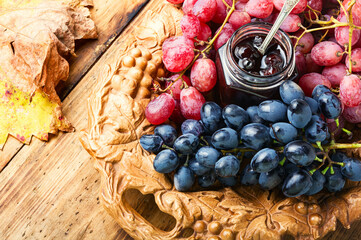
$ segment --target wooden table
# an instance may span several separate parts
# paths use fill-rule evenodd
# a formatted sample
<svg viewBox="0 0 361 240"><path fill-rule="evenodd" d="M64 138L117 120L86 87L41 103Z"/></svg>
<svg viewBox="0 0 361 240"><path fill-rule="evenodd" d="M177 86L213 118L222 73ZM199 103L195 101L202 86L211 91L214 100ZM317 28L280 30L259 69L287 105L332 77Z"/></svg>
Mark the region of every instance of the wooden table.
<svg viewBox="0 0 361 240"><path fill-rule="evenodd" d="M33 137L31 145L23 145L11 137L0 154L0 239L131 239L104 210L100 204L98 195L100 184L99 175L93 167L91 156L82 148L76 133L60 133L56 136L52 136L48 142L43 142ZM91 41L84 41L77 48L76 53L79 57L70 59L71 68L69 80L57 89L63 101L63 109L66 116L78 130L85 128L87 123L87 116L86 101L100 71L106 63L110 62L111 56L119 48L129 32L142 18L147 10L156 7L155 0L94 0L95 7L91 11L94 20L98 29L99 39ZM361 221L353 225L350 230L345 230L339 225L336 232L328 234L325 239L360 239Z"/></svg>

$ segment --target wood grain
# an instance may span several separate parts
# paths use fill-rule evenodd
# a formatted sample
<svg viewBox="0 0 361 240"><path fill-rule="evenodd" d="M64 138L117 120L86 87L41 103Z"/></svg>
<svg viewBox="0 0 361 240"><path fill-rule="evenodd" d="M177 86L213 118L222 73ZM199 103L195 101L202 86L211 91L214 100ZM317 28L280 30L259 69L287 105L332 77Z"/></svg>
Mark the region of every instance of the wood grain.
<svg viewBox="0 0 361 240"><path fill-rule="evenodd" d="M97 27L97 31L99 36L97 40L81 40L76 43L76 51L77 57L72 57L69 59L70 69L69 78L67 81L59 83L57 90L59 97L63 100L95 63L109 47L124 29L127 25L149 0L114 1L108 0L93 0L94 4L94 8L91 8L91 15ZM19 142L12 137L9 137L2 152L0 150L0 172L17 152L22 148L23 144Z"/></svg>
<svg viewBox="0 0 361 240"><path fill-rule="evenodd" d="M128 240L133 239L127 235L103 209L98 201L99 177L98 173L94 170L92 161L88 153L83 149L78 140L77 133L62 134L52 137L47 144L34 138L32 144L23 146L10 139L10 144L5 145L5 149L0 158L0 239L116 239ZM87 119L86 106L86 100L90 91L95 84L96 78L104 65L113 61L116 54L122 50L122 44L133 27L139 23L145 11L156 6L159 0L152 0L139 15L114 42L100 59L89 65L90 70L67 96L64 101L64 112L77 129L85 128ZM341 239L360 239L361 221L352 225L351 230L345 230L339 224L336 232L328 234L325 239L332 240ZM150 218L155 214L145 201L141 201L137 210ZM11 162L2 170L1 160L13 158ZM157 221L167 224L164 219L157 218ZM120 3L125 1L112 1Z"/></svg>
<svg viewBox="0 0 361 240"><path fill-rule="evenodd" d="M82 147L78 139L77 133L61 134L54 136L46 143L34 138L31 145L24 145L0 174L0 232L0 239L130 239L103 209L98 201L99 181L99 175L95 170L90 156ZM99 73L105 64L114 61L114 56L123 50L122 45L132 28L138 24L145 11L155 6L155 2L146 7L138 17L121 35L66 98L63 103L64 113L77 129L85 128L87 121L86 101ZM145 203L139 211L149 209ZM152 211L147 213L152 217Z"/></svg>

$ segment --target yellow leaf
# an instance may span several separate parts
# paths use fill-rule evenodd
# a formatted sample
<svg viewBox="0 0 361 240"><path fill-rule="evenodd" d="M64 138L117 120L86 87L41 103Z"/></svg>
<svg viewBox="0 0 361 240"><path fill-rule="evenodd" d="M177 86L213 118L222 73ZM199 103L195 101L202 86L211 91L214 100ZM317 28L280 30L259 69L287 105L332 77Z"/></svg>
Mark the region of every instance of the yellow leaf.
<svg viewBox="0 0 361 240"><path fill-rule="evenodd" d="M33 135L42 140L48 140L48 133L56 133L58 129L65 131L72 131L74 130L70 123L62 115L60 106L56 102L51 102L47 96L39 88L35 93L30 102L30 97L28 93L26 93L15 87L9 81L0 80L0 116L2 116L0 119L0 148L1 150L6 141L9 133L23 143L29 143Z"/></svg>

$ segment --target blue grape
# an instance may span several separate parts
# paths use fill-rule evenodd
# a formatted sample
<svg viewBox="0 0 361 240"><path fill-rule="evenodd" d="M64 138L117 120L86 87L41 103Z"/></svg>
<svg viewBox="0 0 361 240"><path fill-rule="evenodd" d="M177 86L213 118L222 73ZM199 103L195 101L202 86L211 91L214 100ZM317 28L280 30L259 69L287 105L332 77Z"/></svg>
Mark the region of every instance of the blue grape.
<svg viewBox="0 0 361 240"><path fill-rule="evenodd" d="M174 177L174 184L175 188L179 191L187 191L191 189L195 182L195 179L194 174L191 169L185 166L181 166L175 174Z"/></svg>
<svg viewBox="0 0 361 240"><path fill-rule="evenodd" d="M169 149L165 149L157 154L153 162L153 166L156 171L160 173L169 173L173 171L178 167L179 163L179 159L175 151Z"/></svg>
<svg viewBox="0 0 361 240"><path fill-rule="evenodd" d="M182 123L181 128L182 134L190 133L195 135L195 136L199 137L204 133L204 129L202 124L198 121L193 119L187 119Z"/></svg>
<svg viewBox="0 0 361 240"><path fill-rule="evenodd" d="M211 139L212 144L215 148L220 149L226 150L229 149L233 149L237 147L239 143L238 134L234 129L230 128L224 128L217 130L212 136L212 141Z"/></svg>
<svg viewBox="0 0 361 240"><path fill-rule="evenodd" d="M331 160L335 162L343 162L348 158L347 155L342 152L338 151L335 151L337 152L331 155Z"/></svg>
<svg viewBox="0 0 361 240"><path fill-rule="evenodd" d="M225 107L222 112L222 116L227 126L237 131L241 130L243 126L249 122L249 116L247 112L242 108L234 104L230 104Z"/></svg>
<svg viewBox="0 0 361 240"><path fill-rule="evenodd" d="M319 98L322 94L327 92L332 93L330 89L324 85L318 85L313 89L312 94L312 98L318 102L318 100Z"/></svg>
<svg viewBox="0 0 361 240"><path fill-rule="evenodd" d="M210 168L206 167L202 165L197 161L195 161L197 160L193 158L190 160L189 161L188 165L191 170L198 176L204 175L206 172L210 171Z"/></svg>
<svg viewBox="0 0 361 240"><path fill-rule="evenodd" d="M361 181L361 163L358 159L350 158L345 158L343 162L344 162L344 166L342 167L341 168L341 174L352 181Z"/></svg>
<svg viewBox="0 0 361 240"><path fill-rule="evenodd" d="M263 119L270 122L279 122L286 121L287 117L286 116L287 111L287 107L285 104L278 100L266 100L259 104L258 109L258 115Z"/></svg>
<svg viewBox="0 0 361 240"><path fill-rule="evenodd" d="M283 164L285 165L283 166L285 170L286 174L288 174L298 170L300 168L297 165L289 161L287 161Z"/></svg>
<svg viewBox="0 0 361 240"><path fill-rule="evenodd" d="M264 172L268 172L274 169L278 166L279 162L279 158L277 152L273 149L268 148L264 148L258 152L257 153L252 159L250 163L252 169L257 172L260 173Z"/></svg>
<svg viewBox="0 0 361 240"><path fill-rule="evenodd" d="M306 193L312 186L312 178L310 174L306 171L302 169L298 169L300 170L293 172L289 174L288 175L284 181L282 188L282 191L285 196L290 197L295 197L300 196Z"/></svg>
<svg viewBox="0 0 361 240"><path fill-rule="evenodd" d="M202 187L206 188L212 186L215 182L217 178L216 179L216 174L214 170L211 170L203 175L198 177L198 184Z"/></svg>
<svg viewBox="0 0 361 240"><path fill-rule="evenodd" d="M199 143L199 139L195 135L188 133L183 135L182 135L176 139L173 146L176 151L182 154L184 154L186 155L194 153L198 147Z"/></svg>
<svg viewBox="0 0 361 240"><path fill-rule="evenodd" d="M288 80L289 81L285 81L280 87L279 90L281 98L285 104L290 104L291 101L295 99L304 99L305 95L303 91L299 85L292 81Z"/></svg>
<svg viewBox="0 0 361 240"><path fill-rule="evenodd" d="M271 144L271 139L269 133L269 129L265 125L258 123L250 123L243 127L240 133L240 137L242 141L242 142L246 147L251 148L255 150L259 150Z"/></svg>
<svg viewBox="0 0 361 240"><path fill-rule="evenodd" d="M325 92L327 93L323 93L318 99L318 104L322 114L327 118L330 119L334 119L338 117L341 114L342 110L342 104L340 100L336 95L331 92Z"/></svg>
<svg viewBox="0 0 361 240"><path fill-rule="evenodd" d="M321 191L323 188L326 181L326 179L324 175L318 170L316 170L312 175L312 185L310 189L304 194L307 195L313 195ZM310 168L309 170L311 170Z"/></svg>
<svg viewBox="0 0 361 240"><path fill-rule="evenodd" d="M296 99L292 101L288 107L287 112L287 116L290 123L297 128L303 128L308 124L311 119L312 115L312 112L310 107L305 100L300 99Z"/></svg>
<svg viewBox="0 0 361 240"><path fill-rule="evenodd" d="M240 168L240 162L235 156L231 155L227 156L225 156L221 158L216 162L215 166L216 174L221 177L227 177L236 176Z"/></svg>
<svg viewBox="0 0 361 240"><path fill-rule="evenodd" d="M291 162L297 165L307 166L311 164L314 160L316 157L316 153L314 148L310 143L300 140L296 140L287 144L284 149L284 153L286 158Z"/></svg>
<svg viewBox="0 0 361 240"><path fill-rule="evenodd" d="M197 152L195 157L198 162L202 165L207 167L212 168L214 167L217 160L221 157L221 153L219 151L212 147L208 146L203 146L205 147L201 147Z"/></svg>
<svg viewBox="0 0 361 240"><path fill-rule="evenodd" d="M305 131L305 135L308 141L312 143L320 142L324 141L327 137L327 132L328 130L326 122L321 119L322 118L317 115L313 115L308 125L306 126Z"/></svg>
<svg viewBox="0 0 361 240"><path fill-rule="evenodd" d="M260 174L253 170L250 165L248 165L242 170L241 175L241 184L246 185L254 185L258 183L259 176Z"/></svg>
<svg viewBox="0 0 361 240"><path fill-rule="evenodd" d="M280 122L276 123L275 123L270 127L270 131L269 132L271 137L276 140L282 142L280 143L286 144L296 139L298 134L298 132L296 128L292 125L288 123Z"/></svg>
<svg viewBox="0 0 361 240"><path fill-rule="evenodd" d="M265 172L260 174L259 179L259 183L262 188L268 190L270 190L278 186L283 180L285 176L285 171L283 167L282 166L278 166L278 167L269 172Z"/></svg>
<svg viewBox="0 0 361 240"><path fill-rule="evenodd" d="M221 184L227 187L231 187L236 185L237 183L237 177L220 177L218 176L217 178Z"/></svg>
<svg viewBox="0 0 361 240"><path fill-rule="evenodd" d="M154 134L160 136L163 140L165 145L172 147L177 137L177 132L175 128L170 125L159 125L161 126L157 126L154 131Z"/></svg>
<svg viewBox="0 0 361 240"><path fill-rule="evenodd" d="M163 144L163 140L160 136L154 135L142 135L140 139L140 143L144 150L155 153L159 152L161 149Z"/></svg>
<svg viewBox="0 0 361 240"><path fill-rule="evenodd" d="M215 132L216 130L220 128L223 121L222 116L222 110L220 106L214 102L207 102L202 105L200 113L202 122L205 128L211 133Z"/></svg>
<svg viewBox="0 0 361 240"><path fill-rule="evenodd" d="M251 123L256 123L267 124L267 121L266 121L259 116L258 113L258 106L251 106L246 109L248 110L246 110L249 116L249 119Z"/></svg>
<svg viewBox="0 0 361 240"><path fill-rule="evenodd" d="M341 191L343 188L345 184L345 180L342 175L341 172L340 168L336 166L333 166L334 172L334 174L331 174L331 172L329 169L325 175L326 180L325 187L329 190L327 191L334 192Z"/></svg>
<svg viewBox="0 0 361 240"><path fill-rule="evenodd" d="M312 98L308 97L305 97L304 101L305 100L307 102L311 109L312 113L313 114L314 114L318 115L320 112L318 102Z"/></svg>

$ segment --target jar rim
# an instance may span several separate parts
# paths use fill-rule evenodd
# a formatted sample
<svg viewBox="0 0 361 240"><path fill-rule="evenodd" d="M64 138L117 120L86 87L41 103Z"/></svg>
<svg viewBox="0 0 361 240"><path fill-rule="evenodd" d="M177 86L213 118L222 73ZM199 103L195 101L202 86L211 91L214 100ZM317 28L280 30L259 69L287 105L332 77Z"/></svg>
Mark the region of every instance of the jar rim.
<svg viewBox="0 0 361 240"><path fill-rule="evenodd" d="M286 64L281 71L274 74L265 76L257 75L248 72L238 66L234 57L231 53L232 51L231 46L234 41L238 40L238 36L240 32L244 31L245 29L249 29L249 32L245 36L249 35L255 32L264 31L264 30L268 31L272 28L271 24L264 22L252 22L247 24L246 24L236 30L232 35L226 44L227 49L226 53L231 61L229 61L233 69L236 69L242 73L243 75L247 75L253 78L261 80L257 85L268 84L273 83L277 80L277 76L282 75L288 72L292 72L292 64L294 64L294 50L292 42L287 33L280 29L277 32L274 38L280 44L284 47L289 47L290 51L287 49L284 50L290 53L289 57ZM255 82L247 79L245 80L251 84L255 84ZM276 38L276 36L280 36L280 38L286 41L284 42L280 40ZM259 29L252 27L262 27Z"/></svg>

